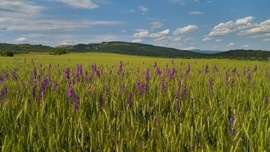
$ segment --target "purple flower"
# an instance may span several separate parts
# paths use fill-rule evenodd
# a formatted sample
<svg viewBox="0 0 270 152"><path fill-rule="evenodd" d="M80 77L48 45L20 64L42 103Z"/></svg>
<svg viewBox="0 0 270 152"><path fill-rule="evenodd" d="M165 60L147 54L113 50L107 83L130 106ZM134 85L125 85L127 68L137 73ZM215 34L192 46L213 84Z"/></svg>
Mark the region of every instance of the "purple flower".
<svg viewBox="0 0 270 152"><path fill-rule="evenodd" d="M179 103L177 102L176 101L175 106L176 111L179 111Z"/></svg>
<svg viewBox="0 0 270 152"><path fill-rule="evenodd" d="M1 84L4 80L4 76L3 78L0 74L0 82Z"/></svg>
<svg viewBox="0 0 270 152"><path fill-rule="evenodd" d="M92 67L92 73L95 73L96 71L96 64L93 64Z"/></svg>
<svg viewBox="0 0 270 152"><path fill-rule="evenodd" d="M74 101L74 111L76 112L77 111L79 107L78 108L79 101L79 99L80 101L79 96L75 96Z"/></svg>
<svg viewBox="0 0 270 152"><path fill-rule="evenodd" d="M149 73L150 71L148 67L146 70L146 73L145 80L148 81L150 80L150 76Z"/></svg>
<svg viewBox="0 0 270 152"><path fill-rule="evenodd" d="M177 92L175 92L175 94L174 98L177 99L179 98L179 93Z"/></svg>
<svg viewBox="0 0 270 152"><path fill-rule="evenodd" d="M136 84L136 89L138 92L141 88L141 84L139 79Z"/></svg>
<svg viewBox="0 0 270 152"><path fill-rule="evenodd" d="M81 65L77 65L76 78L77 82L81 81L80 80L80 75L81 77L83 73L82 70L82 65L80 64Z"/></svg>
<svg viewBox="0 0 270 152"><path fill-rule="evenodd" d="M103 96L100 100L100 111L102 109L105 104L105 101Z"/></svg>
<svg viewBox="0 0 270 152"><path fill-rule="evenodd" d="M257 70L257 65L255 66L253 71L256 72Z"/></svg>
<svg viewBox="0 0 270 152"><path fill-rule="evenodd" d="M68 79L70 79L70 74L69 76L70 72L70 69L68 68L65 69L65 73L66 79L70 80Z"/></svg>
<svg viewBox="0 0 270 152"><path fill-rule="evenodd" d="M40 100L42 100L43 96L44 92L45 94L46 88L48 86L49 82L49 78L48 77L44 77L44 79L41 85L40 90Z"/></svg>
<svg viewBox="0 0 270 152"><path fill-rule="evenodd" d="M72 89L71 85L69 85L68 90L68 98L71 99L73 98L73 87Z"/></svg>
<svg viewBox="0 0 270 152"><path fill-rule="evenodd" d="M235 119L235 114L232 114L230 118L230 134L233 136L237 135L236 134Z"/></svg>
<svg viewBox="0 0 270 152"><path fill-rule="evenodd" d="M230 126L234 126L235 122L235 114L232 114L230 118Z"/></svg>
<svg viewBox="0 0 270 152"><path fill-rule="evenodd" d="M4 97L7 93L7 85L4 85L0 93L0 98L4 98Z"/></svg>
<svg viewBox="0 0 270 152"><path fill-rule="evenodd" d="M118 75L121 73L122 73L123 66L123 62L121 61L120 60L119 68L118 69L118 73L117 71Z"/></svg>
<svg viewBox="0 0 270 152"><path fill-rule="evenodd" d="M148 89L148 85L146 83L142 83L141 88L142 95L146 94L145 93Z"/></svg>
<svg viewBox="0 0 270 152"><path fill-rule="evenodd" d="M161 68L156 68L156 74L160 76L162 73L163 72L159 69Z"/></svg>
<svg viewBox="0 0 270 152"><path fill-rule="evenodd" d="M209 67L206 63L205 70L206 75L209 71Z"/></svg>
<svg viewBox="0 0 270 152"><path fill-rule="evenodd" d="M123 92L125 89L125 85L124 81L121 85L121 91Z"/></svg>
<svg viewBox="0 0 270 152"><path fill-rule="evenodd" d="M166 91L165 80L163 76L161 81L162 89L164 91Z"/></svg>
<svg viewBox="0 0 270 152"><path fill-rule="evenodd" d="M98 77L99 79L101 75L99 70L96 70L96 73Z"/></svg>
<svg viewBox="0 0 270 152"><path fill-rule="evenodd" d="M190 71L190 65L188 65L188 70L187 68L185 76L187 77L189 75Z"/></svg>
<svg viewBox="0 0 270 152"><path fill-rule="evenodd" d="M251 75L249 74L247 78L249 82L250 80L251 82Z"/></svg>
<svg viewBox="0 0 270 152"><path fill-rule="evenodd" d="M109 88L108 84L105 88L105 93L108 94L109 92Z"/></svg>
<svg viewBox="0 0 270 152"><path fill-rule="evenodd" d="M33 86L32 89L32 96L35 97L36 95L36 86Z"/></svg>
<svg viewBox="0 0 270 152"><path fill-rule="evenodd" d="M184 85L182 92L182 99L185 99L188 93L188 91L186 85Z"/></svg>
<svg viewBox="0 0 270 152"><path fill-rule="evenodd" d="M235 74L237 70L235 66L234 69L233 68L232 73L234 73Z"/></svg>
<svg viewBox="0 0 270 152"><path fill-rule="evenodd" d="M128 96L128 101L127 103L130 107L132 104L132 93L129 93Z"/></svg>
<svg viewBox="0 0 270 152"><path fill-rule="evenodd" d="M37 71L36 67L34 67L33 72L33 78L36 79L37 77Z"/></svg>
<svg viewBox="0 0 270 152"><path fill-rule="evenodd" d="M57 89L58 85L59 84L55 81L54 80L53 91L55 91Z"/></svg>
<svg viewBox="0 0 270 152"><path fill-rule="evenodd" d="M14 81L18 81L17 70L18 69L14 69L12 73L12 76Z"/></svg>
<svg viewBox="0 0 270 152"><path fill-rule="evenodd" d="M182 85L181 79L178 79L178 89L179 91Z"/></svg>

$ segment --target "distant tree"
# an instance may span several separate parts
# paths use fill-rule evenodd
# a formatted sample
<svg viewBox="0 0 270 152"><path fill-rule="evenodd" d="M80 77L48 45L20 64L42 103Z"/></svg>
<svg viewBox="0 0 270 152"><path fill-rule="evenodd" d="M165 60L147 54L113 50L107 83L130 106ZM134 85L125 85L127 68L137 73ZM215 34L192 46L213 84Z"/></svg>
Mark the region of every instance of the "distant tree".
<svg viewBox="0 0 270 152"><path fill-rule="evenodd" d="M1 56L13 57L14 55L15 54L11 51L3 51L1 54Z"/></svg>
<svg viewBox="0 0 270 152"><path fill-rule="evenodd" d="M63 49L54 49L52 53L49 54L54 55L58 55L67 54L67 51Z"/></svg>

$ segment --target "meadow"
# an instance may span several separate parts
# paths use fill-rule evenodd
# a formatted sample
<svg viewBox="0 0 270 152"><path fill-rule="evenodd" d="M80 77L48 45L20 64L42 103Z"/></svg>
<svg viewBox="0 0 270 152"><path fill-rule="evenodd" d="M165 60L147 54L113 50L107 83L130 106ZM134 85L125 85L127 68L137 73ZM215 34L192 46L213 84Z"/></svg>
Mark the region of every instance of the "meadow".
<svg viewBox="0 0 270 152"><path fill-rule="evenodd" d="M45 54L24 54L16 55L12 58L0 57L0 151L121 151L252 151L270 151L270 105L269 101L270 93L270 61L263 61L200 59L173 59L144 57L99 53L76 53L57 56Z"/></svg>

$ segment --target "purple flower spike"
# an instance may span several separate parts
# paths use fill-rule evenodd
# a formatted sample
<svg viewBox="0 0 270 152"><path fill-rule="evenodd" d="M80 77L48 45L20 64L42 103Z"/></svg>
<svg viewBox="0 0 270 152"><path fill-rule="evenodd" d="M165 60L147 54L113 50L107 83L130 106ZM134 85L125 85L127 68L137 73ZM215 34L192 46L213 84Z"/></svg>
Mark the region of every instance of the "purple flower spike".
<svg viewBox="0 0 270 152"><path fill-rule="evenodd" d="M119 68L118 67L118 72L117 72L119 76L122 72L123 68L123 63L124 62L120 61Z"/></svg>
<svg viewBox="0 0 270 152"><path fill-rule="evenodd" d="M76 112L77 111L79 107L78 108L79 101L79 99L80 101L79 96L75 96L74 101L74 111Z"/></svg>
<svg viewBox="0 0 270 152"><path fill-rule="evenodd" d="M164 91L166 91L165 80L163 76L161 81L162 89Z"/></svg>
<svg viewBox="0 0 270 152"><path fill-rule="evenodd" d="M130 107L132 104L132 93L129 93L128 96L128 103L127 103Z"/></svg>
<svg viewBox="0 0 270 152"><path fill-rule="evenodd" d="M209 71L209 67L206 63L205 70L206 75Z"/></svg>
<svg viewBox="0 0 270 152"><path fill-rule="evenodd" d="M235 74L237 70L237 68L235 66L234 69L233 68L232 73L234 73Z"/></svg>
<svg viewBox="0 0 270 152"><path fill-rule="evenodd" d="M73 98L73 90L71 86L69 86L68 89L68 98L71 99Z"/></svg>
<svg viewBox="0 0 270 152"><path fill-rule="evenodd" d="M145 80L148 81L150 80L150 76L149 73L150 71L148 67L146 70L146 75Z"/></svg>
<svg viewBox="0 0 270 152"><path fill-rule="evenodd" d="M105 101L103 96L100 100L100 111L102 109L105 104Z"/></svg>
<svg viewBox="0 0 270 152"><path fill-rule="evenodd" d="M187 95L188 91L186 85L183 87L182 94L182 98L185 99Z"/></svg>
<svg viewBox="0 0 270 152"><path fill-rule="evenodd" d="M235 114L232 114L230 118L230 134L233 136L237 135L236 134L235 119Z"/></svg>
<svg viewBox="0 0 270 152"><path fill-rule="evenodd" d="M68 68L65 69L65 73L66 79L70 80L68 79L70 79L69 72L70 74L70 69Z"/></svg>

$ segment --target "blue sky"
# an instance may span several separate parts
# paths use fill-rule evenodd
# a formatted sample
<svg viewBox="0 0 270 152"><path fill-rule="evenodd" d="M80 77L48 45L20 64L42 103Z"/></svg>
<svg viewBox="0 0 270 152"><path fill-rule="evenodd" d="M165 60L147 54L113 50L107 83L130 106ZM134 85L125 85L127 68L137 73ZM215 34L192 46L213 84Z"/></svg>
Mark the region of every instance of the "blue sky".
<svg viewBox="0 0 270 152"><path fill-rule="evenodd" d="M270 0L264 0L193 0L109 0L0 0L0 43L13 43L18 44L22 43L37 44L56 46L63 44L94 43L106 41L117 41L136 42L189 50L195 49L208 50L252 49L270 50Z"/></svg>

